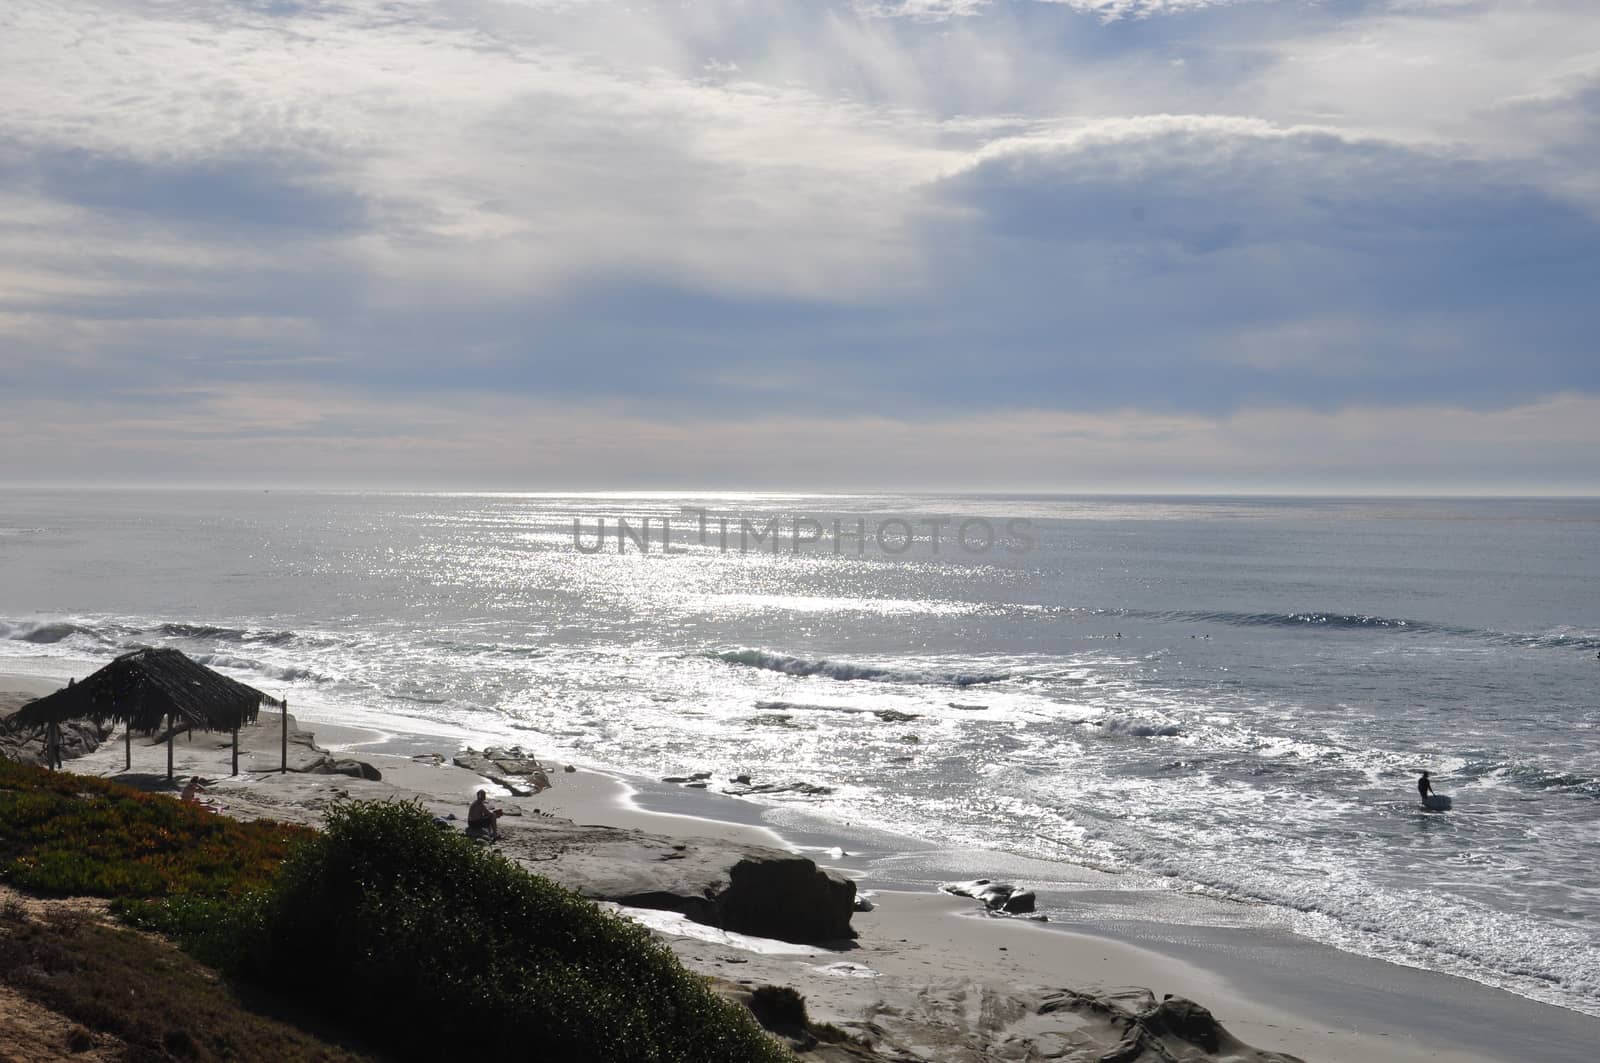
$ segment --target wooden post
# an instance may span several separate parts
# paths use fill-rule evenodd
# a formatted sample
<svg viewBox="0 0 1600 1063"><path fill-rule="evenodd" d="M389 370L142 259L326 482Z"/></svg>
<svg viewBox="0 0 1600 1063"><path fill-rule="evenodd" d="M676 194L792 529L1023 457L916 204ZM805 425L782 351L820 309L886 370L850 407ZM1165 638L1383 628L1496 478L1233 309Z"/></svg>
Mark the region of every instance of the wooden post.
<svg viewBox="0 0 1600 1063"><path fill-rule="evenodd" d="M174 724L172 716L169 711L167 719L168 729L167 752L167 776L170 782L174 778L173 764Z"/></svg>
<svg viewBox="0 0 1600 1063"><path fill-rule="evenodd" d="M130 716L125 728L125 771L131 770L131 725L132 721Z"/></svg>
<svg viewBox="0 0 1600 1063"><path fill-rule="evenodd" d="M281 773L287 773L288 715L287 698L281 701L282 723L281 758Z"/></svg>
<svg viewBox="0 0 1600 1063"><path fill-rule="evenodd" d="M233 739L232 758L232 775L237 776L239 769L239 729L236 722L232 734Z"/></svg>

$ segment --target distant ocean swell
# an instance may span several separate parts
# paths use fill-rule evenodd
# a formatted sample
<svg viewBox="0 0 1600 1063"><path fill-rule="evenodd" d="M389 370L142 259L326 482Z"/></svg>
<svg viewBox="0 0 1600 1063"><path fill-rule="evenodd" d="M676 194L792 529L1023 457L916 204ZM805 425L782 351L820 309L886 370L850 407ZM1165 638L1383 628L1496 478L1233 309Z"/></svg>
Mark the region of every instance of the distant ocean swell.
<svg viewBox="0 0 1600 1063"><path fill-rule="evenodd" d="M1018 606L1018 610L1029 613L1120 617L1168 623L1211 623L1242 627L1316 631L1362 631L1449 636L1501 645L1600 652L1600 633L1568 629L1543 632L1511 632L1455 626L1405 618L1317 611L1252 613L1202 610L1056 609ZM140 623L109 620L0 620L0 639L43 645L76 642L83 651L101 653L172 641L281 647L322 639L293 631L181 622ZM952 671L925 672L827 659L811 659L756 649L739 649L711 654L726 663L766 669L798 676L818 675L844 680L975 685L1015 678L1004 674ZM537 657L543 653L540 647L466 642L448 647L458 653Z"/></svg>
<svg viewBox="0 0 1600 1063"><path fill-rule="evenodd" d="M1456 628L1415 620L1358 614L1349 614L1312 611L1284 613L1274 612L1253 613L1180 610L1144 612L1131 614L1159 621L1200 622L1218 622L1237 626L1339 629L1398 629L1422 632L1470 635L1474 633L1470 629Z"/></svg>
<svg viewBox="0 0 1600 1063"><path fill-rule="evenodd" d="M1192 623L1218 623L1232 626L1314 630L1367 631L1442 635L1491 642L1502 645L1520 645L1534 648L1600 651L1600 635L1582 631L1556 631L1540 633L1521 633L1464 627L1414 619L1320 611L1247 613L1225 611L1179 610L1165 611L1113 610L1096 612L1102 615L1115 615L1161 622Z"/></svg>

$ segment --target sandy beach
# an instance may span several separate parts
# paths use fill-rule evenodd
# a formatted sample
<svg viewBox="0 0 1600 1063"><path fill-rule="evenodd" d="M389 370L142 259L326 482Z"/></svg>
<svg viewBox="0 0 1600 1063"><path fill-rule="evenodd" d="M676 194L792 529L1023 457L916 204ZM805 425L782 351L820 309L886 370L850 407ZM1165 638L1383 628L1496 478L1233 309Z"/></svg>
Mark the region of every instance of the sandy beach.
<svg viewBox="0 0 1600 1063"><path fill-rule="evenodd" d="M819 835L804 837L806 853L851 875L872 905L854 915L855 942L839 948L800 945L720 931L671 912L623 909L656 931L693 970L730 981L794 986L805 996L814 1019L870 1035L882 1057L957 1060L1076 1058L1109 1035L1078 1013L1069 1018L1044 1006L1052 994L1067 989L1137 1006L1171 993L1207 1007L1230 1034L1254 1049L1320 1061L1586 1060L1600 1021L1464 981L1345 954L1298 939L1218 931L1159 934L1126 921L1065 925L987 916L974 901L931 890L892 888L903 874L875 874L859 846L884 847L884 838L856 839L840 830L829 860ZM689 792L684 801L696 814L650 809L673 800L654 780L628 779L588 766L544 763L552 787L532 796L518 796L451 761L458 748L448 738L290 720L292 767L323 757L357 759L379 769L381 780L299 771L277 773L283 717L270 711L241 735L241 773L231 778L228 735L179 736L173 750L178 781L198 774L226 815L317 824L330 803L345 799L417 799L438 816L462 819L474 792L483 787L505 811L500 850L531 868L573 886L621 873L651 847L667 844L705 862L738 847L797 849L796 840L763 824L761 806L733 798ZM66 768L165 790L165 747L134 739L130 772L120 734ZM57 685L46 677L0 675L6 710ZM1216 1059L1260 1059L1266 1056L1224 1045ZM969 852L974 867L992 858Z"/></svg>

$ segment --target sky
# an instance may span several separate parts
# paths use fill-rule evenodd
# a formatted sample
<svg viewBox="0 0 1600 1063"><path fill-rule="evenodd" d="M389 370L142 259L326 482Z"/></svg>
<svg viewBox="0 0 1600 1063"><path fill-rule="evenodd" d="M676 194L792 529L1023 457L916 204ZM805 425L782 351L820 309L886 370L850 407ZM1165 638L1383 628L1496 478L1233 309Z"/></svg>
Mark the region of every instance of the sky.
<svg viewBox="0 0 1600 1063"><path fill-rule="evenodd" d="M0 483L249 485L473 490L673 489L1600 494L1600 24L1592 0L444 0L5 0L0 28Z"/></svg>

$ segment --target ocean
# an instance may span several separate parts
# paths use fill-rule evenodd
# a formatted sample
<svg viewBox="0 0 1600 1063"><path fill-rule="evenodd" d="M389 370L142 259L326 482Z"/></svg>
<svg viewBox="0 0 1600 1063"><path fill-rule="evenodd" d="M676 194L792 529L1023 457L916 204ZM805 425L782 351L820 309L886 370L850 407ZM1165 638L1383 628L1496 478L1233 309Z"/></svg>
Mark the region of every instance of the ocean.
<svg viewBox="0 0 1600 1063"><path fill-rule="evenodd" d="M1242 913L1349 951L1450 973L1600 1016L1600 501L697 495L489 495L10 490L0 494L0 669L66 676L137 645L175 646L318 717L475 737L654 777L700 771L829 789L761 800L932 842L1114 872L1126 888L1239 900ZM1414 780L1424 768L1456 804L1448 814L1421 811Z"/></svg>

